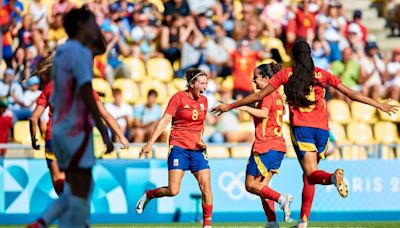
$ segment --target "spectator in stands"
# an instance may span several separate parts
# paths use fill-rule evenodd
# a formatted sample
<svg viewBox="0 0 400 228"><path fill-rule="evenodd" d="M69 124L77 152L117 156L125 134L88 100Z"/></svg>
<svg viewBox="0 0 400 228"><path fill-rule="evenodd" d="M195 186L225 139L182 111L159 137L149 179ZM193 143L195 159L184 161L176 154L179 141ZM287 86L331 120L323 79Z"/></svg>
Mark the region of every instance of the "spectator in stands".
<svg viewBox="0 0 400 228"><path fill-rule="evenodd" d="M252 23L251 22L247 28L247 34L246 39L248 40L250 49L253 51L264 51L265 47L264 46L259 38L260 32L261 29L259 28L258 24Z"/></svg>
<svg viewBox="0 0 400 228"><path fill-rule="evenodd" d="M62 43L67 39L67 35L64 28L63 27L63 15L60 13L59 13L55 15L54 21L51 27L49 32L49 36L48 40L53 43L52 45L56 46Z"/></svg>
<svg viewBox="0 0 400 228"><path fill-rule="evenodd" d="M314 38L316 33L316 27L317 25L315 16L315 12L310 12L310 0L303 0L294 13L294 17L289 18L288 25L286 30L287 44L290 46L294 42L296 38L303 38L311 42Z"/></svg>
<svg viewBox="0 0 400 228"><path fill-rule="evenodd" d="M329 63L341 59L341 46L343 41L345 40L343 35L345 30L346 24L346 20L342 15L341 17L340 11L342 6L340 2L336 0L330 0L329 2L327 15L320 14L318 21L320 25L324 39L328 42L330 49Z"/></svg>
<svg viewBox="0 0 400 228"><path fill-rule="evenodd" d="M132 133L133 141L136 143L142 143L148 140L152 133L158 121L161 117L163 113L162 112L160 105L157 104L157 95L158 97L157 91L152 89L148 91L147 102L144 104L138 105L134 107L134 117ZM164 142L165 140L164 134L157 139L161 142Z"/></svg>
<svg viewBox="0 0 400 228"><path fill-rule="evenodd" d="M36 106L36 101L39 96L40 96L41 92L41 90L39 90L40 82L39 78L37 76L33 76L28 79L26 83L26 87L27 89L21 98L13 96L13 98L16 104L20 106L17 112L19 114L16 116L20 116L23 114L27 116L27 118L23 116L23 120L31 118L32 112Z"/></svg>
<svg viewBox="0 0 400 228"><path fill-rule="evenodd" d="M364 48L365 44L362 39L362 35L360 27L357 24L353 23L348 26L348 30L347 37L349 44L352 48L356 55L360 58L361 58L364 56L365 52Z"/></svg>
<svg viewBox="0 0 400 228"><path fill-rule="evenodd" d="M285 26L286 16L288 12L287 8L285 4L282 0L270 0L263 10L260 16L260 18L263 22L263 23L267 25L268 32L270 37L281 37L284 24Z"/></svg>
<svg viewBox="0 0 400 228"><path fill-rule="evenodd" d="M105 19L109 12L108 4L106 3L109 1L97 0L91 0L88 4L88 8L94 13L96 17L96 21L98 25L102 25Z"/></svg>
<svg viewBox="0 0 400 228"><path fill-rule="evenodd" d="M330 49L328 44L325 40L320 38L318 36L313 40L311 52L311 56L314 62L314 65L321 68L325 70L328 70L329 68L329 61Z"/></svg>
<svg viewBox="0 0 400 228"><path fill-rule="evenodd" d="M230 143L237 143L252 142L253 138L253 134L252 130L248 131L244 130L240 128L240 123L243 119L243 112L236 110L232 110L227 112L220 116L214 116L212 117L217 118L216 123L216 133L211 136L210 140L214 142L219 142L219 132L224 137L224 141ZM232 102L232 90L223 86L219 91L220 96L220 100L224 102ZM214 106L218 104L214 104Z"/></svg>
<svg viewBox="0 0 400 228"><path fill-rule="evenodd" d="M115 118L122 132L125 134L130 127L131 120L133 115L132 111L132 107L124 102L122 96L122 92L119 88L114 88L112 91L114 102L112 103L106 103L105 106L106 110Z"/></svg>
<svg viewBox="0 0 400 228"><path fill-rule="evenodd" d="M138 0L137 2L136 0L135 11L138 12L140 14L144 15L149 21L149 25L153 26L157 26L161 24L160 23L162 19L163 16L162 15L159 11L155 4L154 4L148 0Z"/></svg>
<svg viewBox="0 0 400 228"><path fill-rule="evenodd" d="M211 39L213 38L215 33L214 30L212 20L211 23L208 17L205 13L201 13L195 17L195 19L197 27L202 34L206 39Z"/></svg>
<svg viewBox="0 0 400 228"><path fill-rule="evenodd" d="M177 14L182 15L181 20L185 21L182 23L187 24L193 21L193 20L190 15L191 15L191 12L188 4L186 0L170 0L166 2L165 3L165 8L164 13L165 19L168 23L169 22L172 20L172 15Z"/></svg>
<svg viewBox="0 0 400 228"><path fill-rule="evenodd" d="M75 4L72 3L68 0L56 0L53 4L52 6L50 22L52 23L54 19L57 14L61 14L64 15L72 9L76 7Z"/></svg>
<svg viewBox="0 0 400 228"><path fill-rule="evenodd" d="M387 69L386 67L387 73L387 78L384 84L385 87L387 91L387 97L398 101L400 100L400 48L395 48L392 53L392 57L391 61L387 64Z"/></svg>
<svg viewBox="0 0 400 228"><path fill-rule="evenodd" d="M29 118L29 114L30 113L25 110L20 110L20 105L16 102L16 98L18 100L22 100L23 98L23 91L22 87L19 83L15 81L15 73L13 69L9 68L5 70L3 82L0 83L0 97L5 97L8 99L9 105L10 110L14 113L14 122L18 121L19 120L24 120Z"/></svg>
<svg viewBox="0 0 400 228"><path fill-rule="evenodd" d="M29 14L30 14L32 18L33 24L35 27L35 29L39 29L44 35L46 39L48 34L49 25L48 21L51 19L49 19L48 6L45 4L43 4L42 0L34 0L30 2L29 9ZM52 14L55 15L57 14Z"/></svg>
<svg viewBox="0 0 400 228"><path fill-rule="evenodd" d="M353 14L353 21L347 24L345 31L347 37L350 32L351 32L350 29L351 27L349 26L353 26L353 31L356 30L362 41L364 44L367 40L368 34L368 29L363 25L362 20L362 11L360 10L355 10ZM356 28L357 25L359 29ZM359 32L357 31L358 29L359 31Z"/></svg>
<svg viewBox="0 0 400 228"><path fill-rule="evenodd" d="M249 42L247 40L243 40L240 44L238 50L233 52L231 58L232 69L233 83L233 99L239 99L253 93L252 76L253 72L256 66L256 62L261 59L261 54L258 52L252 51L249 46Z"/></svg>
<svg viewBox="0 0 400 228"><path fill-rule="evenodd" d="M220 0L220 5L219 7L222 15L218 19L218 24L222 25L224 29L229 37L232 37L233 30L234 28L235 18L234 11L233 0Z"/></svg>
<svg viewBox="0 0 400 228"><path fill-rule="evenodd" d="M11 61L13 54L12 46L13 40L11 32L13 27L18 21L23 10L23 4L16 0L9 0L9 2L0 8L0 31L2 35L2 58L6 63L7 67L11 67Z"/></svg>
<svg viewBox="0 0 400 228"><path fill-rule="evenodd" d="M155 39L159 32L157 27L150 25L149 17L148 14L141 14L136 11L133 15L134 21L133 19L135 25L133 27L130 34L130 40L134 42L133 52L134 56L140 58L144 60L148 60L149 58L157 56Z"/></svg>
<svg viewBox="0 0 400 228"><path fill-rule="evenodd" d="M125 18L129 19L131 17L135 10L135 5L127 0L118 0L110 4L110 8L112 8L117 12L119 13L120 18Z"/></svg>
<svg viewBox="0 0 400 228"><path fill-rule="evenodd" d="M32 18L30 14L25 14L22 18L22 23L21 23L13 29L13 36L17 36L18 38L19 46L26 48L32 45Z"/></svg>
<svg viewBox="0 0 400 228"><path fill-rule="evenodd" d="M13 115L11 111L7 109L8 105L8 102L6 98L2 97L0 97L0 144L4 144L8 142L10 132L13 126ZM0 156L2 159L5 155L6 151L6 149L0 149Z"/></svg>
<svg viewBox="0 0 400 228"><path fill-rule="evenodd" d="M129 78L131 73L129 67L120 60L119 57L121 55L125 57L129 56L131 52L125 43L121 40L119 32L114 32L109 22L105 21L101 27L105 39L107 43L107 48L106 52L108 65L106 69L106 76L108 81L112 84L115 78L119 78L120 77L125 78Z"/></svg>
<svg viewBox="0 0 400 228"><path fill-rule="evenodd" d="M381 95L382 89L382 79L385 78L386 71L386 67L384 62L379 56L377 43L373 42L367 42L365 48L365 56L360 60L360 64L365 72L365 74L362 74L362 78L360 78L362 86L362 93L367 96L372 97L370 98L377 99Z"/></svg>
<svg viewBox="0 0 400 228"><path fill-rule="evenodd" d="M390 36L395 36L395 32L396 28L399 32L398 31L398 36L400 36L400 2L397 0L388 0L386 6L387 23L387 27L389 27L390 31L391 31Z"/></svg>
<svg viewBox="0 0 400 228"><path fill-rule="evenodd" d="M354 60L353 56L353 52L351 48L347 47L342 51L342 55L343 59L335 61L331 64L332 73L340 78L340 79L344 85L352 89L357 91L361 91L361 87L359 83L361 83L361 78L362 70L360 64ZM333 96L339 99L345 99L345 96L341 93L334 90L330 92L334 93ZM346 101L351 102L350 99Z"/></svg>
<svg viewBox="0 0 400 228"><path fill-rule="evenodd" d="M14 55L11 61L11 66L15 73L15 80L19 82L21 82L28 78L29 76L30 75L26 73L30 71L27 71L26 68L25 55L25 51L23 47L19 47L14 51Z"/></svg>
<svg viewBox="0 0 400 228"><path fill-rule="evenodd" d="M180 20L181 16L178 14L173 14L170 21L165 21L165 23L162 27L160 33L160 45L161 51L164 55L172 64L181 57L181 47L184 42L183 39L184 30L186 29L184 23L183 25L184 20Z"/></svg>

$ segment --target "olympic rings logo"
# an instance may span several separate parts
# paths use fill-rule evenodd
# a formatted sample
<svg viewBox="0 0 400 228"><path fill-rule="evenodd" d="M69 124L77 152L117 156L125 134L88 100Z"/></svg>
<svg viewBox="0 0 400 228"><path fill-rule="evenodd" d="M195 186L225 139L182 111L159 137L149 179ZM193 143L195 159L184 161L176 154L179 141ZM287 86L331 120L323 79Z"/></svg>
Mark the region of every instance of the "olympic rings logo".
<svg viewBox="0 0 400 228"><path fill-rule="evenodd" d="M244 197L254 200L259 198L258 196L251 194L246 191L244 182L245 180L245 172L241 172L236 175L233 172L229 171L224 171L219 175L218 180L218 185L221 190L227 193L230 199L235 200L240 200Z"/></svg>

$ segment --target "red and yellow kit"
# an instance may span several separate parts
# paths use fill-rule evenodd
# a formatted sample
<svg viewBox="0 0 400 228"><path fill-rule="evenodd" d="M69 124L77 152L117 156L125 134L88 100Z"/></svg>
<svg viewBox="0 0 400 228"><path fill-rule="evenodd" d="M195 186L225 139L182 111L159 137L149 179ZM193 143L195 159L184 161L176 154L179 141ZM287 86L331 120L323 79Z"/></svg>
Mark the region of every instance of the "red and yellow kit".
<svg viewBox="0 0 400 228"><path fill-rule="evenodd" d="M336 88L341 82L340 79L328 72L320 68L315 67L315 74L314 78L318 85L312 87L308 97L309 101L316 101L316 103L305 108L301 108L295 109L294 107L290 107L290 121L292 126L298 126L318 128L320 129L329 130L328 125L328 115L326 103L325 98L325 87L328 85L332 86ZM270 83L274 88L278 88L281 85L285 85L293 74L292 68L290 67L280 71L270 79Z"/></svg>
<svg viewBox="0 0 400 228"><path fill-rule="evenodd" d="M172 115L172 127L169 142L170 145L175 145L185 149L195 150L205 148L205 145L202 140L202 134L204 127L204 123L207 111L208 104L205 96L201 96L196 100L192 99L189 95L187 91L182 91L175 94L170 100L167 107L165 113Z"/></svg>

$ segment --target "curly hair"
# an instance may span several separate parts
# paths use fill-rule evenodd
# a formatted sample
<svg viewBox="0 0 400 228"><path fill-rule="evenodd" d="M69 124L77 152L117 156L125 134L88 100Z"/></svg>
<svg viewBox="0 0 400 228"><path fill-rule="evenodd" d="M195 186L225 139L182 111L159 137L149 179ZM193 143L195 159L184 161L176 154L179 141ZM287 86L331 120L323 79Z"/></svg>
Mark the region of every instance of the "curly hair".
<svg viewBox="0 0 400 228"><path fill-rule="evenodd" d="M292 67L293 75L289 79L284 88L284 91L287 98L287 103L294 108L307 107L311 105L315 104L315 101L311 101L306 97L310 94L312 86L317 84L314 80L314 65L313 61L311 57L311 49L309 45L305 40L299 40L295 42L292 50L292 54L294 62Z"/></svg>
<svg viewBox="0 0 400 228"><path fill-rule="evenodd" d="M262 64L260 65L255 69L259 70L260 73L263 78L270 78L282 69L282 65L277 63L269 63L267 64Z"/></svg>

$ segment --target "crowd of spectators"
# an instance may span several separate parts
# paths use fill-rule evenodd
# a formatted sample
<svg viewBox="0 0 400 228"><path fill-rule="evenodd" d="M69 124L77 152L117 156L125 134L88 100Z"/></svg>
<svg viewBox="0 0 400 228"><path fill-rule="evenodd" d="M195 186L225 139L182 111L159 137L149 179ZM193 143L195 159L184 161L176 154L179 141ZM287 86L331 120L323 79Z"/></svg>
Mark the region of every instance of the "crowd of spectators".
<svg viewBox="0 0 400 228"><path fill-rule="evenodd" d="M253 92L252 73L257 64L264 61L275 61L287 66L290 62L290 47L297 38L305 38L312 47L312 55L316 66L329 70L341 79L345 85L375 98L383 98L400 99L400 48L395 49L390 53L381 53L377 44L362 22L362 11L354 10L352 18L347 18L342 3L337 0L210 0L138 0L134 1L122 0L90 0L87 7L93 11L107 43L107 50L105 54L94 59L95 76L103 79L109 83L111 87L117 78L131 78L131 66L123 60L128 57L140 59L143 63L152 58L159 57L168 59L175 69L174 76L180 79L186 69L194 67L200 68L209 74L209 88L207 92L210 107L214 105L218 97L227 100L240 98ZM35 100L40 93L40 81L32 74L38 62L52 53L67 37L62 25L63 15L74 7L80 7L83 1L59 0L50 1L40 0L1 0L0 21L4 72L0 84L0 121L11 116L14 123L20 120L28 119L35 105ZM147 101L143 104L129 104L121 98L121 90L114 88L112 92L115 101L106 104L107 110L113 114L132 142L144 142L148 137L157 120L161 117L163 104L157 104L157 90L149 90ZM248 142L252 141L251 132L240 131L239 126L242 121L247 120L240 111L234 111L221 117L209 116L206 122L216 130L207 136L207 140L214 142ZM396 15L399 3L391 0L387 10L391 16L388 21L394 33L397 28ZM228 87L219 83L221 78L232 77L234 86ZM0 143L6 142L1 132L8 131L8 125L0 125ZM327 97L344 99L339 93L328 90Z"/></svg>

